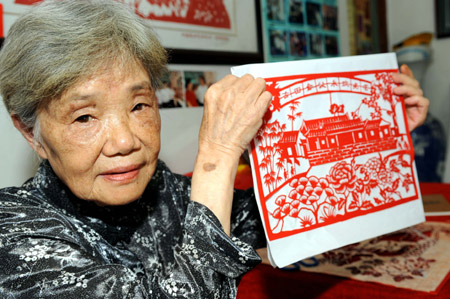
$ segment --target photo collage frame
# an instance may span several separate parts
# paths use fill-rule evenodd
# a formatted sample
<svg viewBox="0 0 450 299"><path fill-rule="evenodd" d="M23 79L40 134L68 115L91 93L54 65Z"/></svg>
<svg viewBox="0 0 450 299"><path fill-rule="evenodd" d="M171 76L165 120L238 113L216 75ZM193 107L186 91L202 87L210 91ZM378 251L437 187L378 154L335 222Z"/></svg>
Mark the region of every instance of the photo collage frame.
<svg viewBox="0 0 450 299"><path fill-rule="evenodd" d="M339 45L340 41L338 27L338 9L336 0L264 0L262 7L262 16L265 39L264 45L265 49L265 61L272 62L313 58L335 57L340 55Z"/></svg>

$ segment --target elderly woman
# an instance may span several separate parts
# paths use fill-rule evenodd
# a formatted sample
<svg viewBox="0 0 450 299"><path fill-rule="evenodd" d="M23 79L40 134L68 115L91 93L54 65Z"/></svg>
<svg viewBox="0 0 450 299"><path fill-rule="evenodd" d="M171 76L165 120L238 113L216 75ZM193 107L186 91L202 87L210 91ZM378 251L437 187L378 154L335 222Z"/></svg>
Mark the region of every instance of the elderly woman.
<svg viewBox="0 0 450 299"><path fill-rule="evenodd" d="M229 75L211 87L206 94L204 115L199 136L199 148L192 179L174 174L158 159L160 144L160 118L154 93L166 65L166 53L147 24L116 1L94 0L53 1L49 0L19 18L11 28L0 55L0 91L14 124L42 160L36 175L21 187L4 188L0 192L0 298L54 297L59 298L155 298L172 297L195 298L235 298L239 277L261 261L253 248L264 247L264 237L252 191L233 191L233 184L240 156L260 126L272 95L264 91L265 81L247 75L241 78ZM395 76L396 81L403 84L396 92L407 96L411 128L423 122L428 103L414 79L408 74Z"/></svg>

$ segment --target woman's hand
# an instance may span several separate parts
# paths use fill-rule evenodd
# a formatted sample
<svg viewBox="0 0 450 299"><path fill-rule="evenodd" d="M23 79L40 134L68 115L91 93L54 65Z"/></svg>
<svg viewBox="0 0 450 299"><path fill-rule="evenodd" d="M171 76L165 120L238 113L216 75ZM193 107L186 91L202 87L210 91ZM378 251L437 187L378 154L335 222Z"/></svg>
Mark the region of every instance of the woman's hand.
<svg viewBox="0 0 450 299"><path fill-rule="evenodd" d="M394 93L399 96L403 96L406 109L407 119L409 130L411 131L423 124L426 118L429 105L429 100L423 96L423 92L420 87L419 82L415 79L413 74L410 68L406 65L402 65L400 69L401 73L394 73L392 74L394 82L401 85L394 89Z"/></svg>
<svg viewBox="0 0 450 299"><path fill-rule="evenodd" d="M271 94L265 91L265 82L262 78L254 79L250 74L239 78L229 74L223 79L211 86L205 95L204 108L204 113L199 135L199 150L194 168L191 187L191 200L198 202L208 207L218 218L227 234L230 234L230 220L233 195L233 189L239 158L262 124L262 119L270 103Z"/></svg>
<svg viewBox="0 0 450 299"><path fill-rule="evenodd" d="M247 74L240 78L229 75L210 87L205 95L204 113L199 136L199 147L200 151L204 149L209 152L216 151L234 157L237 161L255 135L262 123L262 119L269 105L272 96L269 92L265 92L265 81L260 78L255 79L250 75Z"/></svg>

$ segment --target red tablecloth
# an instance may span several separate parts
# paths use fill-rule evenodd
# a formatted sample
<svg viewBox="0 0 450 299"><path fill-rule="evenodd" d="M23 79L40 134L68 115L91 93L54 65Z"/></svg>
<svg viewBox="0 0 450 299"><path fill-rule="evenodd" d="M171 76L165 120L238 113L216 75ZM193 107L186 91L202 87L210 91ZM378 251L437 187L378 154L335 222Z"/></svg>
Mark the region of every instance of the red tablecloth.
<svg viewBox="0 0 450 299"><path fill-rule="evenodd" d="M294 272L285 271L261 264L244 276L239 286L237 299L254 298L262 299L269 298L334 298L400 298L417 299L426 298L450 298L450 280L447 281L437 294L432 294L387 286L374 283L365 282L334 276L300 271ZM426 183L422 183L420 186L422 195L431 194L443 194L450 202L450 184Z"/></svg>

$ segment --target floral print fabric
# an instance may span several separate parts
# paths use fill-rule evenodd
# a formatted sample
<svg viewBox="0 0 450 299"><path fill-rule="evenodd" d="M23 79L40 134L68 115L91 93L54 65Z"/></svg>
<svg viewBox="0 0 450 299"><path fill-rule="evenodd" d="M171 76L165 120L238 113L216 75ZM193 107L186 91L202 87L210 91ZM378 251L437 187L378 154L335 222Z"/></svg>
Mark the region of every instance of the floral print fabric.
<svg viewBox="0 0 450 299"><path fill-rule="evenodd" d="M265 239L252 190L235 192L232 216L231 238L226 235L214 214L206 207L190 200L190 180L183 176L174 174L160 161L154 175L142 197L138 200L125 206L101 207L94 203L76 198L54 173L48 163L44 160L35 176L19 188L13 187L0 190L0 280L0 298L220 298L235 298L239 278L261 261L253 248L265 247Z"/></svg>

